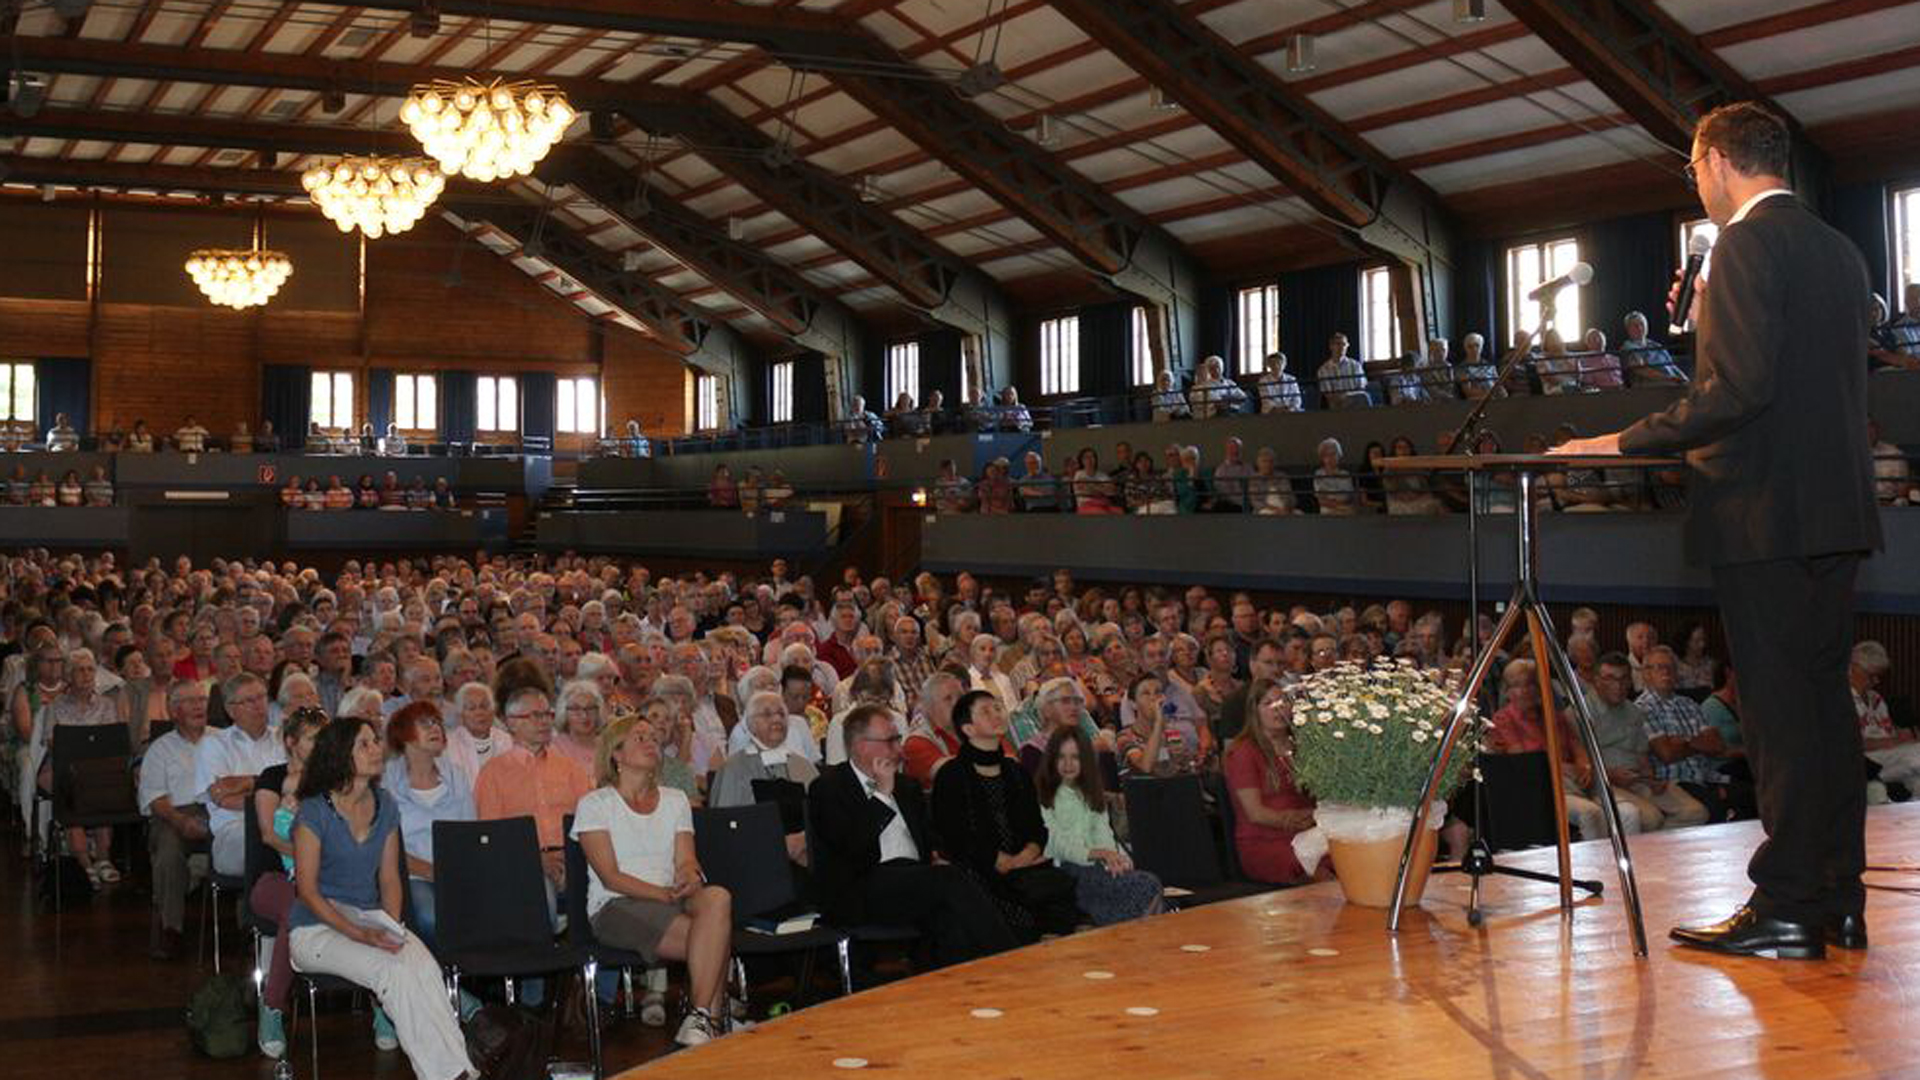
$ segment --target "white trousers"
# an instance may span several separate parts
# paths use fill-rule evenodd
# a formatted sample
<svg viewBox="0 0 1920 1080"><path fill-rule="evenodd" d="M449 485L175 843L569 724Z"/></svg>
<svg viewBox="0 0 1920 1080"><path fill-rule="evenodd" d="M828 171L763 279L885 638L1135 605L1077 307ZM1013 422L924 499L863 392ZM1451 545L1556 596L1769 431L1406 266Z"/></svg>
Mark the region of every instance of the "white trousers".
<svg viewBox="0 0 1920 1080"><path fill-rule="evenodd" d="M213 832L210 843L211 861L215 873L237 877L245 875L245 852L244 819L234 818ZM250 798L246 805L245 812L255 812Z"/></svg>
<svg viewBox="0 0 1920 1080"><path fill-rule="evenodd" d="M1920 742L1909 742L1878 750L1867 751L1866 756L1881 766L1880 781L1884 782L1897 782L1913 788L1920 779Z"/></svg>
<svg viewBox="0 0 1920 1080"><path fill-rule="evenodd" d="M290 957L296 971L338 976L373 991L392 1023L417 1080L455 1080L475 1071L469 1059L458 1019L447 995L438 963L420 940L381 911L366 911L335 903L336 909L351 922L375 926L406 939L401 951L392 952L353 941L327 925L304 926L291 932Z"/></svg>
<svg viewBox="0 0 1920 1080"><path fill-rule="evenodd" d="M1608 837L1608 830L1603 807L1596 801L1568 791L1564 796L1567 816L1578 828L1582 839L1590 840ZM1616 805L1624 832L1630 835L1642 832L1642 823L1638 807L1633 802L1616 799Z"/></svg>

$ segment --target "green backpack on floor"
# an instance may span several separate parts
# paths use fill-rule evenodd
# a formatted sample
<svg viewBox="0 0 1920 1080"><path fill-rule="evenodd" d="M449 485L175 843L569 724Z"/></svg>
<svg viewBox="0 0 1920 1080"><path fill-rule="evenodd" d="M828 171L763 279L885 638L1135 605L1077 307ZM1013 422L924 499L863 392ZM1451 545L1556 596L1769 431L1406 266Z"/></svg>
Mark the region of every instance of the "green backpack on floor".
<svg viewBox="0 0 1920 1080"><path fill-rule="evenodd" d="M199 1052L214 1059L231 1059L245 1056L252 1047L254 1015L248 1000L246 983L236 975L224 974L211 977L197 988L190 999L186 1016L187 1026L192 1043Z"/></svg>

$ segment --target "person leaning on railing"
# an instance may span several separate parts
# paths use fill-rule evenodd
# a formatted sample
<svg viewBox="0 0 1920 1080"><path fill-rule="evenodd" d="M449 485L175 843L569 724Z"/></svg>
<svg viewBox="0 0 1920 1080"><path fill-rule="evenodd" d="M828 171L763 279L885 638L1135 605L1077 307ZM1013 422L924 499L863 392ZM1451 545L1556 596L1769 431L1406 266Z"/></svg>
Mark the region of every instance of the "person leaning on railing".
<svg viewBox="0 0 1920 1080"><path fill-rule="evenodd" d="M1043 458L1037 451L1027 451L1023 457L1023 473L1015 490L1021 509L1027 512L1053 512L1059 510L1060 494L1057 481L1047 469Z"/></svg>
<svg viewBox="0 0 1920 1080"><path fill-rule="evenodd" d="M1287 358L1285 352L1273 352L1265 358L1264 370L1257 383L1259 410L1262 414L1277 412L1300 412L1304 408L1299 382L1287 369Z"/></svg>

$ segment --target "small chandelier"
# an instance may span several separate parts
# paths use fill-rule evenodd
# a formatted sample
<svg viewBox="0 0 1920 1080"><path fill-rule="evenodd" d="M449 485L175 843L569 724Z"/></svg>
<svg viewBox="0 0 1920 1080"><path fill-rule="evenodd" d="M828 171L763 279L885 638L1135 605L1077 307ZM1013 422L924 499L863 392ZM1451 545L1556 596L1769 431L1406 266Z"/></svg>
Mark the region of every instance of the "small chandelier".
<svg viewBox="0 0 1920 1080"><path fill-rule="evenodd" d="M332 164L319 164L302 173L302 185L319 208L344 233L358 228L370 239L403 232L415 225L445 187L444 173L429 159L374 156L347 156Z"/></svg>
<svg viewBox="0 0 1920 1080"><path fill-rule="evenodd" d="M526 80L506 82L497 79L484 83L470 77L462 81L436 80L413 87L399 113L400 119L449 175L460 174L483 183L528 174L565 132L576 114L559 88Z"/></svg>
<svg viewBox="0 0 1920 1080"><path fill-rule="evenodd" d="M293 272L292 263L285 253L257 248L247 250L231 249L202 249L191 252L184 267L196 284L212 303L238 310L263 305L271 299Z"/></svg>

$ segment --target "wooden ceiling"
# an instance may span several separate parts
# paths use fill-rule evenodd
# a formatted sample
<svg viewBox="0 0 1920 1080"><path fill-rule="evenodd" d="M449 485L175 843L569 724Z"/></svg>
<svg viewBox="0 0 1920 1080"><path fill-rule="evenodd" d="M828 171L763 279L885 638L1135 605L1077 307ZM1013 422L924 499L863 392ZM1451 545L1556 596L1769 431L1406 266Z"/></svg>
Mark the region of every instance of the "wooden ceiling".
<svg viewBox="0 0 1920 1080"><path fill-rule="evenodd" d="M913 135L879 118L822 71L799 71L775 58L768 36L822 34L854 26L911 60L915 70L887 66L886 77L952 81L967 69L991 61L1006 81L969 99L1084 180L1153 225L1210 272L1233 275L1353 256L1323 216L1200 119L1162 99L1144 79L1045 0L778 0L765 6L698 0L622 5L606 0L487 6L496 16L547 10L549 23L455 14L482 6L445 3L434 33L414 37L406 4L359 6L255 0L100 0L69 20L43 0L1 5L32 74L37 42L118 57L148 45L219 61L313 62L347 74L369 63L540 75L578 85L696 93L827 172L1023 301L1043 304L1091 280L1082 261L1019 212L938 160ZM1566 57L1492 0L1481 22L1456 22L1454 0L1191 0L1179 6L1390 163L1425 185L1468 233L1494 233L1595 216L1598 207L1684 206L1683 154L1655 137ZM249 140L267 125L368 143L406 144L394 96L175 78L51 73L38 118L8 118L13 163L61 161L74 185L190 191L215 185L223 170L296 172L318 157L263 149ZM1658 12L1709 56L1791 114L1843 175L1913 167L1913 122L1920 117L1920 0L1664 0ZM652 137L621 122L595 140L584 114L569 135L572 152L607 154L688 209L718 223L866 318L895 319L900 297L860 264L735 181L698 142ZM526 180L510 188L698 308L754 337L777 336L774 324L595 204L564 188ZM622 8L685 10L741 24L726 40L611 30L597 16ZM1313 36L1313 69L1290 72L1286 45L1295 33ZM53 117L76 124L58 138L31 133Z"/></svg>

